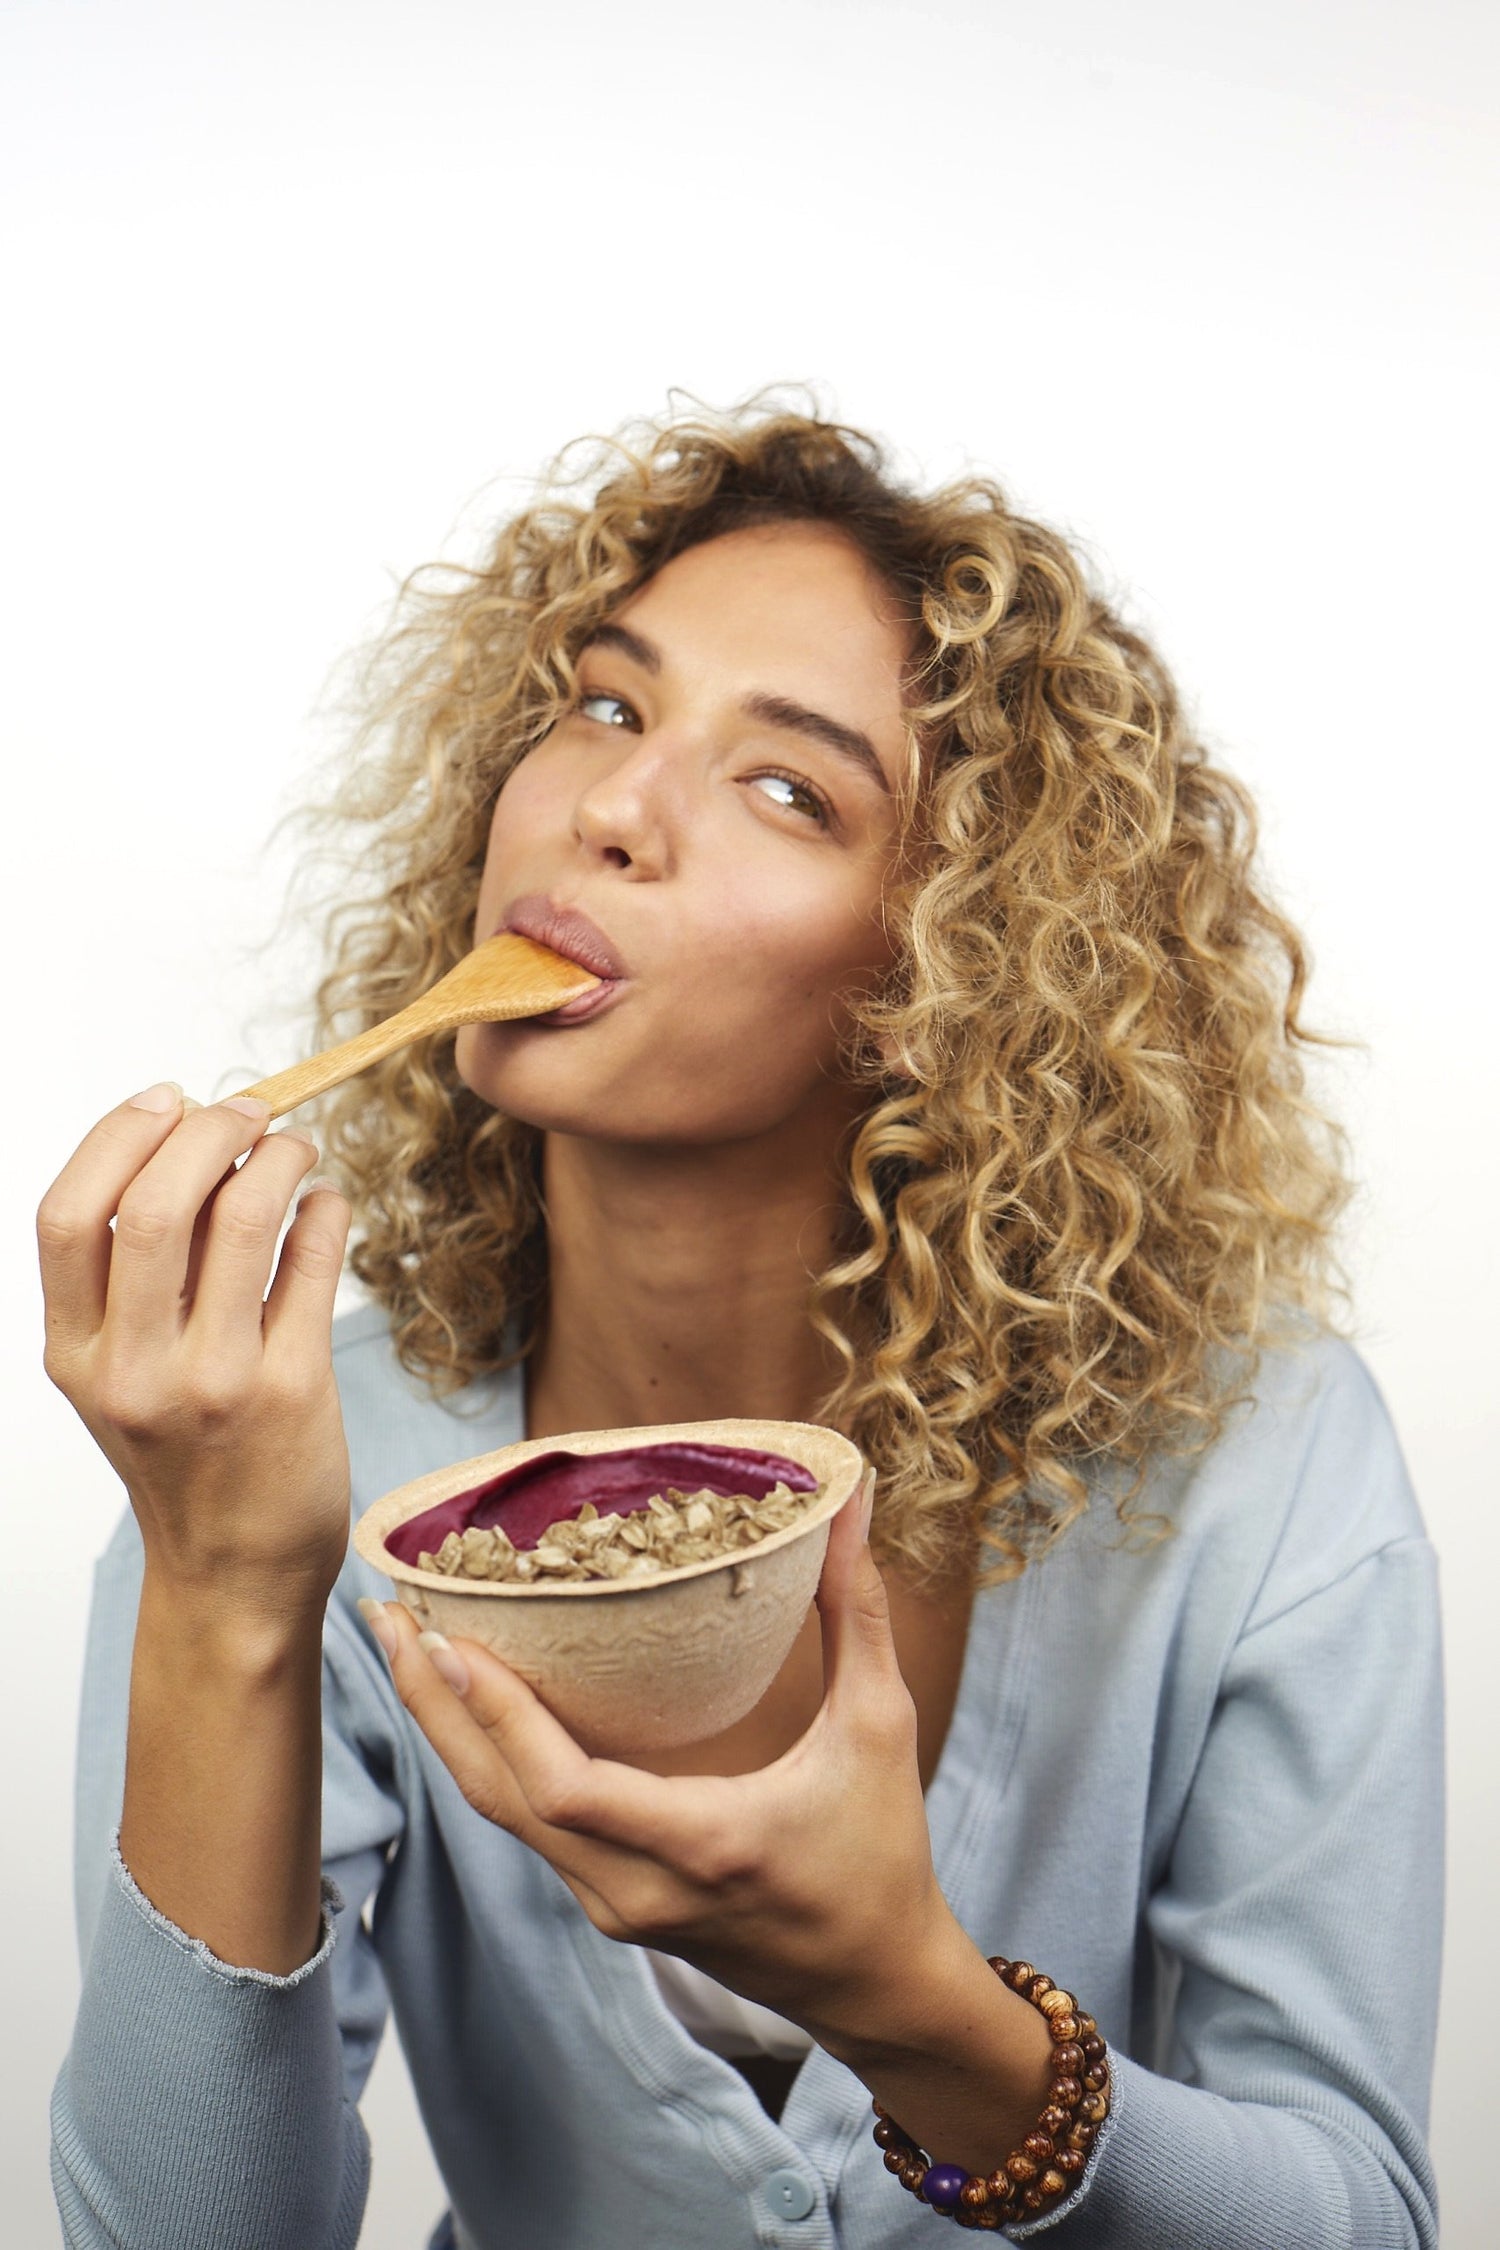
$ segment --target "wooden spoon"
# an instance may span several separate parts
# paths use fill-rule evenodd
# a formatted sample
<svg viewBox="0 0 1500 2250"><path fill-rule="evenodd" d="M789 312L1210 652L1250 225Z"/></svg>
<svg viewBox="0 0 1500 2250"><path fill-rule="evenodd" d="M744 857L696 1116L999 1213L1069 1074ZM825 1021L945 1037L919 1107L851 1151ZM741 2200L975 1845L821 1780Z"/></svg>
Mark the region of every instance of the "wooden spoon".
<svg viewBox="0 0 1500 2250"><path fill-rule="evenodd" d="M447 973L426 994L390 1018L318 1056L239 1091L270 1104L273 1119L350 1078L405 1044L427 1035L440 1034L471 1022L511 1020L546 1013L593 988L603 980L578 964L517 933L505 932L486 940Z"/></svg>

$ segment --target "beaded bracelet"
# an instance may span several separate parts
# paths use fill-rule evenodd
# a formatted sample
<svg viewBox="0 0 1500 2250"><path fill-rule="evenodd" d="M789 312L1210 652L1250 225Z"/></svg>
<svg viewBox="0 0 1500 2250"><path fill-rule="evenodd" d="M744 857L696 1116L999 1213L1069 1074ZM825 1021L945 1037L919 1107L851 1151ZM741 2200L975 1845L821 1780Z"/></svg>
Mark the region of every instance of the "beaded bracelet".
<svg viewBox="0 0 1500 2250"><path fill-rule="evenodd" d="M968 2230L988 2231L1045 2213L1077 2185L1100 2126L1108 2113L1110 2080L1106 2048L1092 2017L1078 2010L1074 1998L1028 1964L991 1956L989 1965L1008 1987L1033 2004L1046 2017L1053 2042L1051 2094L1035 2129L988 2175L969 2175L958 2165L934 2163L876 2100L874 2138L883 2151L886 2168L917 2198Z"/></svg>

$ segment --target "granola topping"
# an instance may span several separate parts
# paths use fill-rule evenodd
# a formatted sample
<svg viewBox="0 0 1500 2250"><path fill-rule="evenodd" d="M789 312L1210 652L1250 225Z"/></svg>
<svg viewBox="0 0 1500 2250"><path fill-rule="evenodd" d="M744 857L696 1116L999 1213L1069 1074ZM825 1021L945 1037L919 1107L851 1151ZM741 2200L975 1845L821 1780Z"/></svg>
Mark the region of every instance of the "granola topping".
<svg viewBox="0 0 1500 2250"><path fill-rule="evenodd" d="M645 1579L667 1570L752 1548L774 1533L789 1528L818 1500L822 1487L798 1493L779 1481L764 1497L719 1493L705 1488L689 1493L669 1485L665 1494L651 1495L644 1509L600 1515L592 1502L585 1502L575 1517L551 1523L531 1550L518 1550L502 1528L466 1528L462 1533L450 1531L435 1552L424 1550L416 1557L419 1570L448 1577L507 1583Z"/></svg>

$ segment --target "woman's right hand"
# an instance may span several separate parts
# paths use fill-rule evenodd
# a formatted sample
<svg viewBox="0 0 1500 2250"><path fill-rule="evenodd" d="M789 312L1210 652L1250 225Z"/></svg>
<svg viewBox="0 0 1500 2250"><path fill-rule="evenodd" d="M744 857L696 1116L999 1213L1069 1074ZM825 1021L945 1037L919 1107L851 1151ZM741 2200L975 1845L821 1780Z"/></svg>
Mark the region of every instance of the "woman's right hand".
<svg viewBox="0 0 1500 2250"><path fill-rule="evenodd" d="M122 1478L140 1526L149 1575L185 1594L284 1620L323 1608L347 1548L350 1486L348 1456L331 1357L331 1315L352 1213L336 1191L309 1193L299 1207L271 1277L277 1237L297 1187L318 1158L314 1142L295 1131L266 1136L267 1105L226 1101L189 1111L175 1088L155 1088L112 1111L93 1128L43 1198L36 1219L47 1317L44 1365Z"/></svg>

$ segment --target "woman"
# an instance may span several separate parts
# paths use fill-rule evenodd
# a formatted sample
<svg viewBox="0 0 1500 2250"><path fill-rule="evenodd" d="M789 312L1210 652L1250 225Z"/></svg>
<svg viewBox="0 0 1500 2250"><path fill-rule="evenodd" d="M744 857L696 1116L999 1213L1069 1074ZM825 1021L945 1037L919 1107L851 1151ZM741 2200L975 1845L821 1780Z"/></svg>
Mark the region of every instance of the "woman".
<svg viewBox="0 0 1500 2250"><path fill-rule="evenodd" d="M616 449L599 491L562 490L525 512L397 637L385 759L352 774L337 810L368 825L364 895L335 910L319 1034L387 1016L498 927L595 947L612 980L595 1006L405 1052L328 1102L324 1142L347 1192L305 1196L276 1259L277 1231L317 1152L252 1102L193 1109L157 1086L94 1128L41 1207L49 1367L121 1474L133 1506L101 1570L85 1700L79 1855L86 1986L56 2105L56 2181L70 2243L346 2250L357 2241L369 2160L355 2105L391 2003L452 2205L437 2244L917 2243L934 2219L1067 2245L1424 2244L1435 2239L1425 2128L1441 1902L1439 1680L1433 1562L1383 1408L1356 1355L1326 1325L1338 1144L1302 1092L1299 941L1252 886L1250 807L1189 739L1160 663L1089 590L1070 550L977 478L926 499L899 490L869 440L806 416L755 410L652 428ZM401 1480L525 1436L733 1415L825 1420L859 1443L877 1478L836 1520L816 1608L762 1704L725 1734L676 1754L590 1760L518 1679L478 1647L427 1639L346 1549L349 1510ZM352 1211L369 1307L330 1321Z"/></svg>

